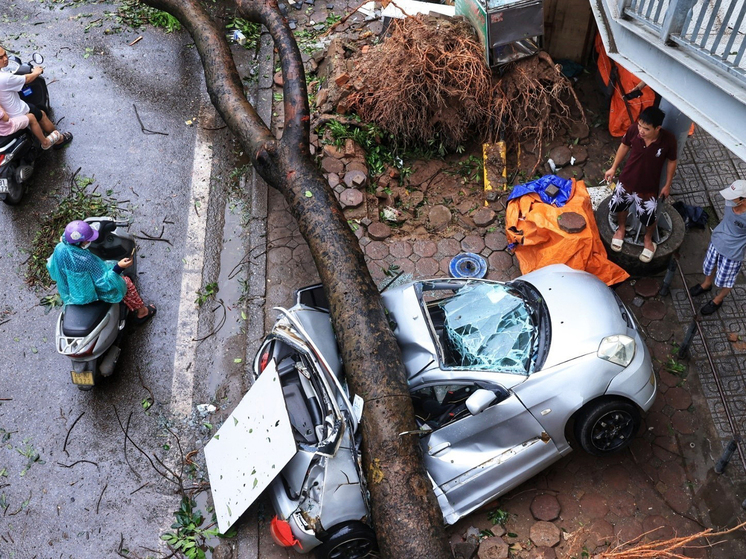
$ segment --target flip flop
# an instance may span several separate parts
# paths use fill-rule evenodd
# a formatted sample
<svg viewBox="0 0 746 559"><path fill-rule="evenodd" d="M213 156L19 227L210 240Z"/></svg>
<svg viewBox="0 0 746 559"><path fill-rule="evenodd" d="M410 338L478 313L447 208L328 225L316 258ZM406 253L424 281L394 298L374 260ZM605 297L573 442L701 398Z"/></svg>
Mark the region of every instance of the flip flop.
<svg viewBox="0 0 746 559"><path fill-rule="evenodd" d="M73 140L73 136L71 132L64 132L63 134L62 132L62 137L63 141L59 143L55 143L54 147L55 151L63 148L67 145Z"/></svg>
<svg viewBox="0 0 746 559"><path fill-rule="evenodd" d="M47 136L46 135L46 140L50 142L47 147L41 146L44 151L48 150L52 148L57 142L63 139L63 137L61 133L55 130Z"/></svg>
<svg viewBox="0 0 746 559"><path fill-rule="evenodd" d="M652 259L657 249L657 244L653 242L653 249L652 251L646 248L645 247L639 257L639 260L645 263L649 263Z"/></svg>
<svg viewBox="0 0 746 559"><path fill-rule="evenodd" d="M136 325L143 325L155 316L157 310L154 305L147 305L148 313L143 317L139 317L135 314L133 320Z"/></svg>
<svg viewBox="0 0 746 559"><path fill-rule="evenodd" d="M611 249L615 252L620 252L622 249L624 243L624 239L612 238L611 243Z"/></svg>

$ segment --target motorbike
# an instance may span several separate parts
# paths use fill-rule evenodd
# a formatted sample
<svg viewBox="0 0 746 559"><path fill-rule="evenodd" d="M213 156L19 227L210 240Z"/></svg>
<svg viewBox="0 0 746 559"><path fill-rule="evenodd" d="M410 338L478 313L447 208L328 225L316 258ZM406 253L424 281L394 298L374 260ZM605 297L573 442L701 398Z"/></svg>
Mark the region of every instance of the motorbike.
<svg viewBox="0 0 746 559"><path fill-rule="evenodd" d="M82 390L90 390L104 377L112 376L117 361L120 355L126 321L129 311L123 302L115 303L98 301L83 305L65 305L58 317L55 336L57 352L71 359L71 381ZM106 261L117 261L132 256L133 264L122 272L134 281L137 273L136 246L134 236L127 231L128 222L117 221L110 217L91 217L84 220L99 231L99 237L89 245L89 251Z"/></svg>
<svg viewBox="0 0 746 559"><path fill-rule="evenodd" d="M15 205L20 202L27 184L33 173L35 161L44 153L40 143L34 136L28 127L8 136L0 136L0 197L7 205ZM32 103L41 109L49 116L50 112L48 88L44 77L40 75L26 86L19 94L23 101ZM25 75L31 73L34 64L39 65L43 63L43 56L37 52L32 57L32 62L22 63L18 57L10 57L8 65L1 70L20 75Z"/></svg>

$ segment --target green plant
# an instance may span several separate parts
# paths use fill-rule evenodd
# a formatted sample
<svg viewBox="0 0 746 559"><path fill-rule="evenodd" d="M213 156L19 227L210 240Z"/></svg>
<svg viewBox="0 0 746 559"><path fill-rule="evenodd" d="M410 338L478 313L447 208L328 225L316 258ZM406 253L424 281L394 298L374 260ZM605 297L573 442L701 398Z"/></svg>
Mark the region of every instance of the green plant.
<svg viewBox="0 0 746 559"><path fill-rule="evenodd" d="M63 304L60 294L56 293L52 295L45 296L40 299L40 304L45 307L45 314L48 314L52 310L56 309L62 306Z"/></svg>
<svg viewBox="0 0 746 559"><path fill-rule="evenodd" d="M341 20L341 16L334 14L329 14L324 21L319 23L312 28L298 29L294 32L297 44L301 51L310 54L323 47L316 41L319 36L324 34L332 25ZM314 10L310 6L308 10Z"/></svg>
<svg viewBox="0 0 746 559"><path fill-rule="evenodd" d="M161 11L141 3L140 0L123 0L117 11L117 17L120 22L133 28L137 28L142 27L148 24L165 29L166 33L170 33L181 29L181 25L178 20L166 12Z"/></svg>
<svg viewBox="0 0 746 559"><path fill-rule="evenodd" d="M246 40L244 47L248 49L254 49L258 43L261 33L261 25L257 23L251 22L241 18L234 17L229 19L225 29L232 30L238 30L245 36Z"/></svg>
<svg viewBox="0 0 746 559"><path fill-rule="evenodd" d="M181 24L175 17L168 13L163 11L156 11L149 18L151 25L162 28L168 33L181 30Z"/></svg>
<svg viewBox="0 0 746 559"><path fill-rule="evenodd" d="M175 521L170 527L176 532L167 532L160 536L175 552L180 552L189 559L206 559L206 550L212 552L213 548L208 545L208 539L216 537L227 538L235 536L236 532L234 528L225 534L221 534L215 526L214 518L208 525L201 511L197 509L194 499L183 496L179 510L174 511Z"/></svg>
<svg viewBox="0 0 746 559"><path fill-rule="evenodd" d="M461 176L463 184L481 181L483 170L483 160L475 155L471 155L464 160L457 162L455 171L449 171L450 174Z"/></svg>
<svg viewBox="0 0 746 559"><path fill-rule="evenodd" d="M411 174L411 168L405 166L404 161L393 137L383 131L378 126L369 123L347 124L332 120L325 126L331 136L333 144L339 147L343 147L347 139L351 139L365 151L366 161L371 177L379 176L385 171L387 166L395 167L400 173L400 181Z"/></svg>
<svg viewBox="0 0 746 559"><path fill-rule="evenodd" d="M197 298L194 302L199 306L201 306L211 298L215 296L219 290L218 284L213 282L205 285L203 289L197 291Z"/></svg>
<svg viewBox="0 0 746 559"><path fill-rule="evenodd" d="M384 274L388 277L395 277L400 271L400 266L396 264L390 264L387 269L382 269Z"/></svg>
<svg viewBox="0 0 746 559"><path fill-rule="evenodd" d="M38 285L48 287L52 283L46 268L46 260L52 253L66 225L71 221L84 219L91 216L115 216L118 212L116 202L95 192L88 192L87 187L94 183L95 179L83 176L76 176L69 194L59 199L57 204L53 210L42 218L41 224L32 242L31 251L26 277L26 282L33 286Z"/></svg>
<svg viewBox="0 0 746 559"><path fill-rule="evenodd" d="M499 508L493 510L488 512L487 518L494 525L500 525L504 527L505 523L510 519L510 513Z"/></svg>
<svg viewBox="0 0 746 559"><path fill-rule="evenodd" d="M666 370L671 373L680 375L686 371L686 365L677 361L677 360L671 355L666 363Z"/></svg>

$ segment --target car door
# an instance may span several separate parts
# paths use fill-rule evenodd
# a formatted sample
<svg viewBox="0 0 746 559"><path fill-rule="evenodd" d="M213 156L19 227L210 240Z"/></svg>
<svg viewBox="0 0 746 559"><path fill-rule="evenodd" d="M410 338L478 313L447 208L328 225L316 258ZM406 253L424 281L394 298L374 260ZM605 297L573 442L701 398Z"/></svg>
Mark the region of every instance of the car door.
<svg viewBox="0 0 746 559"><path fill-rule="evenodd" d="M426 468L435 484L448 502L450 511L443 507L445 519L449 524L498 495L514 487L535 474L560 457L557 448L538 422L514 394L499 385L485 383L455 384L451 380L449 384L439 384L417 389L412 394L419 422L427 428L433 429L432 433L421 438ZM466 409L465 400L479 388L491 390L497 397L493 404L474 416Z"/></svg>

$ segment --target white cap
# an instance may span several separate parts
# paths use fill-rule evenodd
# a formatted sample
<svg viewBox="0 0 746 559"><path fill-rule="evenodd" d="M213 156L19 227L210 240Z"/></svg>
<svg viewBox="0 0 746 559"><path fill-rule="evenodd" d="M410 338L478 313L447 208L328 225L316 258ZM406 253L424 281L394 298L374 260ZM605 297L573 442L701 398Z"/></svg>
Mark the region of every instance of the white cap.
<svg viewBox="0 0 746 559"><path fill-rule="evenodd" d="M746 180L736 180L728 187L720 191L721 196L726 200L734 200L737 198L746 197Z"/></svg>

